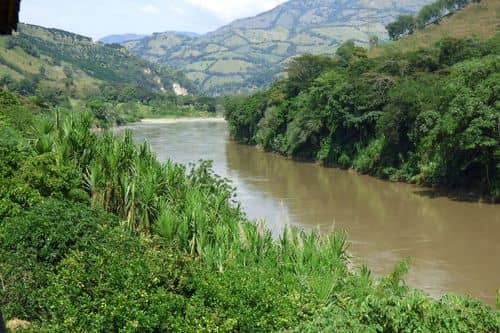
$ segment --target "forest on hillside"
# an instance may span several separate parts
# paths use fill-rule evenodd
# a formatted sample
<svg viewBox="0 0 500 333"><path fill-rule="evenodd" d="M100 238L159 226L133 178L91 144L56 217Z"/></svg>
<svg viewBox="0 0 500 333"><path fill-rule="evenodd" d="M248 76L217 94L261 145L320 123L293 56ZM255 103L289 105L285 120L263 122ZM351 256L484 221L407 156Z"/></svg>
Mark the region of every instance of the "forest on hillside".
<svg viewBox="0 0 500 333"><path fill-rule="evenodd" d="M431 24L438 24L441 19L446 16L452 15L456 12L459 11L471 3L478 3L482 0L439 0L431 4L425 6L415 15L401 15L393 22L386 26L389 37L393 40L398 40L403 36L413 34L415 31L424 29L427 26Z"/></svg>
<svg viewBox="0 0 500 333"><path fill-rule="evenodd" d="M99 126L107 126L137 121L144 117L187 116L202 114L210 115L216 111L216 101L197 93L192 84L182 73L170 67L157 65L133 55L120 45L105 45L94 43L90 38L61 30L22 24L17 35L0 37L0 88L28 97L38 106L47 108L58 107L91 111L100 121ZM171 88L175 82L191 92L189 96L177 96Z"/></svg>

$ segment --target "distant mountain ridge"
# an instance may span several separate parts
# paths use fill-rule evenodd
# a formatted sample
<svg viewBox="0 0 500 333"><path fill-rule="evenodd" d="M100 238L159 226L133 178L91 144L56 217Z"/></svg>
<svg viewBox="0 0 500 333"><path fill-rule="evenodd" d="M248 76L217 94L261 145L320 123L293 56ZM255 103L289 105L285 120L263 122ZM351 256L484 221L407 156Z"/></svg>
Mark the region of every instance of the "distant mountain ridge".
<svg viewBox="0 0 500 333"><path fill-rule="evenodd" d="M119 34L109 35L101 38L99 41L105 44L123 44L127 42L138 40L151 36L144 34L139 34L129 33L127 34ZM200 37L200 34L194 32L182 31L169 31L165 33L172 33L180 36L184 36L192 38Z"/></svg>
<svg viewBox="0 0 500 333"><path fill-rule="evenodd" d="M192 32L186 31L168 31L170 32L179 35L194 38L201 36L199 33Z"/></svg>
<svg viewBox="0 0 500 333"><path fill-rule="evenodd" d="M118 34L106 36L98 40L101 42L105 44L121 44L130 41L141 39L147 36L148 35L140 34L135 34L132 33L128 34Z"/></svg>
<svg viewBox="0 0 500 333"><path fill-rule="evenodd" d="M423 6L435 0L291 0L269 11L253 17L238 20L215 31L199 37L192 37L170 32L155 34L142 39L123 43L127 48L136 54L155 62L175 66L184 70L189 78L197 83L202 90L211 95L250 91L270 83L282 72L285 64L290 57L306 53L323 54L333 54L338 46L344 41L351 39L362 45L367 45L372 34L383 40L387 39L385 25L401 14L414 14Z"/></svg>

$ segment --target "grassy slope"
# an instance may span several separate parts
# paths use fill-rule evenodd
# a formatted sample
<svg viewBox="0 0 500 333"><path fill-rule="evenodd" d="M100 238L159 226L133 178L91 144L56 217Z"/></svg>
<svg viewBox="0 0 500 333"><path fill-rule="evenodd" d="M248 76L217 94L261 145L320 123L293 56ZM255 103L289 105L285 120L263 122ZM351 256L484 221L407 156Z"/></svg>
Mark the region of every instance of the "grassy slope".
<svg viewBox="0 0 500 333"><path fill-rule="evenodd" d="M25 79L29 81L39 80L38 86L48 86L62 90L71 90L77 96L98 91L101 85L106 84L139 86L152 91L171 90L172 82L180 82L184 85L191 85L182 74L171 68L157 66L130 53L126 49L94 43L91 39L64 31L29 25L21 25L19 35L0 38L0 79L19 81Z"/></svg>
<svg viewBox="0 0 500 333"><path fill-rule="evenodd" d="M58 65L54 64L51 57L46 56L38 57L30 55L20 48L6 49L7 39L3 37L0 41L0 60L2 64L0 66L0 79L6 79L10 78L15 81L20 81L24 79L31 80L39 73L41 68L46 68L41 84L57 87L61 89L65 88L64 80L70 79L64 72L64 67L70 64L62 63ZM96 91L103 81L90 76L84 72L75 68L71 68L71 75L73 79L72 88L78 97L90 92Z"/></svg>
<svg viewBox="0 0 500 333"><path fill-rule="evenodd" d="M468 37L476 37L483 40L493 37L500 29L500 1L496 0L483 0L479 3L471 4L462 10L449 17L445 18L438 24L428 26L425 29L414 34L403 38L397 42L387 44L381 47L371 50L370 55L375 56L381 55L386 51L395 48L405 51L431 46L444 37L455 37L459 38Z"/></svg>

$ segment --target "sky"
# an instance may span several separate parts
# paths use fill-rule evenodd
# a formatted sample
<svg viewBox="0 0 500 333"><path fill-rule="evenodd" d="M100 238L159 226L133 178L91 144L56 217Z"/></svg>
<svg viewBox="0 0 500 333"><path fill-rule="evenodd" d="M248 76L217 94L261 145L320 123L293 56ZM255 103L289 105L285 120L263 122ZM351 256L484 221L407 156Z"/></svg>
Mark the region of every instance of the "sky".
<svg viewBox="0 0 500 333"><path fill-rule="evenodd" d="M252 16L271 9L287 0L22 0L20 16L21 22L65 30L98 39L107 35L114 34L132 33L147 34L172 30L205 33L216 29L236 19Z"/></svg>

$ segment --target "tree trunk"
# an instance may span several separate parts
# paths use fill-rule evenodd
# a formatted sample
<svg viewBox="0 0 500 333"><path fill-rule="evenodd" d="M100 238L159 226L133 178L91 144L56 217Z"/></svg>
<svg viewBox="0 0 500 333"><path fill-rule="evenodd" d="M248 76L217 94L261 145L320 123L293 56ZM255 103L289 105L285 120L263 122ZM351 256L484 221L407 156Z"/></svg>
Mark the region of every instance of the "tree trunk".
<svg viewBox="0 0 500 333"><path fill-rule="evenodd" d="M6 330L2 314L1 309L0 311L0 333L6 333Z"/></svg>

